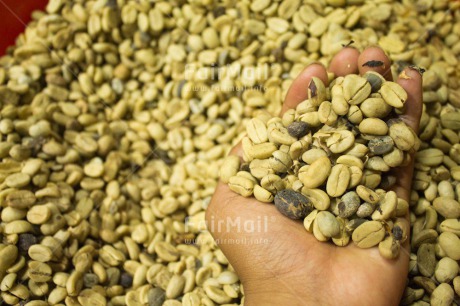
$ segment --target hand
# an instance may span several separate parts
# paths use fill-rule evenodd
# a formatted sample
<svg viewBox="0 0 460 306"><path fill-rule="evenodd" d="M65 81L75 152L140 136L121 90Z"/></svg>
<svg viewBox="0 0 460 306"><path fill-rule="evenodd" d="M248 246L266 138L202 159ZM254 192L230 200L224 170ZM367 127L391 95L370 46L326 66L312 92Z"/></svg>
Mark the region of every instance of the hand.
<svg viewBox="0 0 460 306"><path fill-rule="evenodd" d="M236 194L221 182L218 186L207 210L206 217L210 231L243 283L245 295L245 306L272 305L397 305L405 288L409 257L409 245L408 241L403 245L398 260L387 260L380 256L378 248L362 249L355 246L352 241L347 247L338 247L330 243L319 242L305 230L302 222L290 220L279 213L274 205L259 202L253 198L245 198ZM390 61L380 48L371 47L360 53L352 48L345 48L332 59L329 70L339 76L350 74L362 74L370 70L380 73L388 80L392 80L390 69ZM422 78L418 71L406 67L404 78L400 77L397 81L408 93L406 112L400 117L417 132L422 108ZM321 65L312 63L293 82L284 102L283 111L294 107L307 98L307 86L314 75L328 85L326 69ZM393 188L400 198L409 199L413 168L412 164L403 168L396 169L398 180ZM367 67L362 64L370 60L382 61L385 65L378 67ZM230 153L242 156L241 148L237 146ZM256 225L254 230L244 230L243 224ZM236 224L237 219L240 223L240 229ZM218 228L219 223L226 225Z"/></svg>

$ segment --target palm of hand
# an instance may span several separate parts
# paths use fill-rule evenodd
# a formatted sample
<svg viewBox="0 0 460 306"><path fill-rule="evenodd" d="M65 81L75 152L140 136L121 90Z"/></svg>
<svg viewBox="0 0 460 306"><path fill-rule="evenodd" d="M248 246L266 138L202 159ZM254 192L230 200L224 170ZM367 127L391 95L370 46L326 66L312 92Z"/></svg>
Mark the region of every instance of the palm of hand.
<svg viewBox="0 0 460 306"><path fill-rule="evenodd" d="M246 302L256 305L278 305L273 299L274 292L278 294L283 292L290 301L289 305L343 305L345 300L347 305L388 305L397 304L401 296L407 273L408 252L402 252L397 261L390 261L381 257L377 249L360 249L351 243L346 247L339 247L332 244L319 242L311 235L307 233L301 222L294 222L278 213L274 205L260 203L253 199L248 199L235 195L227 186L221 185L219 197L212 200L219 203L220 209L218 215L214 215L215 219L210 221L226 219L239 221L240 227L225 228L219 234L220 246L245 283ZM243 225L253 225L254 231L245 231ZM238 247L234 246L239 239ZM265 295L266 303L262 302ZM254 293L253 299L250 293Z"/></svg>
<svg viewBox="0 0 460 306"><path fill-rule="evenodd" d="M330 243L319 242L311 234L307 233L301 222L295 222L278 213L274 205L261 203L252 198L244 198L234 193L225 185L220 183L207 211L208 224L214 225L220 221L231 220L228 225L220 229L213 225L210 230L224 253L239 275L244 285L246 305L397 305L403 293L408 267L408 241L397 260L387 260L380 256L378 249L360 249L351 243L346 247L338 247ZM293 107L304 99L305 80L326 71L318 65L310 67L295 81L286 99L284 109ZM400 197L408 199L412 172L412 165L397 172L401 175L395 190ZM408 102L415 105L420 102L420 76L414 71L406 71L415 81L405 86L410 98ZM359 55L354 54L356 74L361 57L371 57L389 62L381 53L380 49L372 48ZM404 119L417 130L420 107L412 106L411 110L407 112ZM336 62L341 62L344 66L343 59L337 60L337 57L353 57L354 49L345 49L336 56ZM330 68L338 75L353 73L334 66L334 59ZM241 155L237 146L232 153ZM245 230L244 225L254 225L249 230ZM296 87L302 88L302 92L296 92ZM240 226L230 223L237 221Z"/></svg>

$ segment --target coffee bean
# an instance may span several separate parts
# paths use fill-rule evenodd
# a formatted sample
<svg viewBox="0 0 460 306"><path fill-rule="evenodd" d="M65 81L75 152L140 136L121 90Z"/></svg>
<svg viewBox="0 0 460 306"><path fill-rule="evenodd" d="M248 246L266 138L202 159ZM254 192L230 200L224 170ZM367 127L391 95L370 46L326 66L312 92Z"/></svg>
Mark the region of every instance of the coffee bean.
<svg viewBox="0 0 460 306"><path fill-rule="evenodd" d="M91 288L99 283L99 279L97 275L93 273L86 273L84 276L83 280L85 288Z"/></svg>
<svg viewBox="0 0 460 306"><path fill-rule="evenodd" d="M356 213L360 205L360 199L356 192L351 191L347 193L342 196L340 201L338 205L339 212L339 216L342 218L347 218L351 216Z"/></svg>
<svg viewBox="0 0 460 306"><path fill-rule="evenodd" d="M377 221L369 221L365 222L355 229L352 235L352 239L357 246L361 248L369 248L379 244L383 240L385 236L385 231L383 226L381 222Z"/></svg>
<svg viewBox="0 0 460 306"><path fill-rule="evenodd" d="M418 270L423 276L430 277L434 274L435 269L437 262L435 252L435 248L434 244L428 243L423 243L419 248L417 252L417 264Z"/></svg>
<svg viewBox="0 0 460 306"><path fill-rule="evenodd" d="M381 75L376 72L372 71L367 71L363 76L371 85L372 94L373 93L378 92L385 81L385 80Z"/></svg>
<svg viewBox="0 0 460 306"><path fill-rule="evenodd" d="M363 218L358 218L356 219L352 219L347 222L345 226L345 229L350 233L351 233L358 227L362 224L369 221Z"/></svg>
<svg viewBox="0 0 460 306"><path fill-rule="evenodd" d="M380 188L387 190L389 189L396 184L397 179L395 176L387 174L388 175L382 175L382 177L381 181L379 185Z"/></svg>
<svg viewBox="0 0 460 306"><path fill-rule="evenodd" d="M297 138L300 138L306 135L309 131L309 126L306 122L300 121L296 121L292 123L287 127L287 130L289 134L290 135Z"/></svg>
<svg viewBox="0 0 460 306"><path fill-rule="evenodd" d="M164 290L158 287L156 287L154 288L149 290L148 295L148 305L151 306L162 306L165 300L165 296L166 294Z"/></svg>
<svg viewBox="0 0 460 306"><path fill-rule="evenodd" d="M392 232L393 235L396 240L401 240L402 238L403 233L402 229L398 226L394 226L396 227L393 227Z"/></svg>
<svg viewBox="0 0 460 306"><path fill-rule="evenodd" d="M19 234L18 241L17 245L20 251L26 253L32 245L34 245L38 243L38 241L37 237L32 234L28 233L23 233L25 234Z"/></svg>
<svg viewBox="0 0 460 306"><path fill-rule="evenodd" d="M369 141L368 145L370 152L376 155L382 155L388 153L392 150L394 146L394 142L392 138L388 136L381 136L383 137L378 137L374 138Z"/></svg>
<svg viewBox="0 0 460 306"><path fill-rule="evenodd" d="M124 287L125 288L130 288L132 285L133 281L133 277L129 274L127 272L123 272L120 277L120 285Z"/></svg>
<svg viewBox="0 0 460 306"><path fill-rule="evenodd" d="M274 203L277 208L281 213L289 218L294 219L301 219L305 217L314 209L312 204L309 199L300 193L290 189L286 189L277 193L274 199Z"/></svg>

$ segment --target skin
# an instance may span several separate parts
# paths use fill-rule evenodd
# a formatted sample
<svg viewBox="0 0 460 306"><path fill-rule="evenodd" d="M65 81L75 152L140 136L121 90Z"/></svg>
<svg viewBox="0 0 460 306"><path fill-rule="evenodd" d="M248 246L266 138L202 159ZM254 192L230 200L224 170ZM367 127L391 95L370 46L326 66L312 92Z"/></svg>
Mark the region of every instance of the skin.
<svg viewBox="0 0 460 306"><path fill-rule="evenodd" d="M397 260L387 260L380 256L378 248L360 249L352 243L345 247L338 247L330 243L319 242L311 234L306 231L301 221L293 221L280 214L273 205L259 202L253 198L245 198L233 193L224 183L219 183L206 213L206 218L210 231L243 283L245 295L245 305L386 305L398 305L405 287L409 260L409 241L406 242ZM393 80L389 71L390 61L379 47L369 47L360 54L355 48L345 48L332 59L329 70L340 76L352 73L362 74L370 70L380 73L388 80ZM400 117L417 132L420 119L422 106L422 76L415 70L406 67L405 74L409 79L400 76L397 81L408 93L406 112ZM319 64L311 64L294 81L285 99L282 113L308 98L306 88L313 76L321 78L327 84L326 68ZM393 190L402 198L409 200L411 182L413 173L413 163L405 167L396 170L398 181ZM224 222L229 219L240 220L241 224L255 224L267 222L266 227L262 225L262 230L245 231ZM382 67L370 67L361 65L370 60L378 60L385 63ZM237 145L230 153L242 156L241 147ZM211 224L217 225L219 220L230 226L219 229ZM231 243L231 239L238 239L244 243ZM250 241L259 243L246 243Z"/></svg>

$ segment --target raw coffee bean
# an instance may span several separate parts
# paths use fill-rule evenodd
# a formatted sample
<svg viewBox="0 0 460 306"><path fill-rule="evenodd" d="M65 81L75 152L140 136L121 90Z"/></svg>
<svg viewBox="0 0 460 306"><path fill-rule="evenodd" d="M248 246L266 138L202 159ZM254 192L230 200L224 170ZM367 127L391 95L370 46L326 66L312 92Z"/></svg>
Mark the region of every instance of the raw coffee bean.
<svg viewBox="0 0 460 306"><path fill-rule="evenodd" d="M432 306L451 306L453 301L454 301L454 291L450 285L446 283L442 283L432 292L430 302Z"/></svg>
<svg viewBox="0 0 460 306"><path fill-rule="evenodd" d="M95 286L99 283L99 279L97 275L93 273L86 273L83 280L84 282L84 287L87 288L91 288Z"/></svg>
<svg viewBox="0 0 460 306"><path fill-rule="evenodd" d="M300 121L294 121L296 122L292 122L287 128L288 133L293 137L297 138L301 138L306 135L309 131L309 126L306 122Z"/></svg>
<svg viewBox="0 0 460 306"><path fill-rule="evenodd" d="M454 278L453 283L454 289L456 294L460 296L460 276L458 276Z"/></svg>
<svg viewBox="0 0 460 306"><path fill-rule="evenodd" d="M441 258L437 265L435 270L435 274L436 280L440 282L441 283L450 283L457 275L459 271L459 267L458 263L454 260L448 257Z"/></svg>
<svg viewBox="0 0 460 306"><path fill-rule="evenodd" d="M19 190L21 191L16 191L10 194L6 197L6 202L9 207L11 207L21 209L26 209L33 205L36 201L36 199L35 195L31 191L25 190Z"/></svg>
<svg viewBox="0 0 460 306"><path fill-rule="evenodd" d="M330 174L331 170L331 160L327 157L319 157L309 166L307 167L305 172L302 171L302 167L299 171L298 177L302 182L305 187L310 189L319 187L324 183Z"/></svg>
<svg viewBox="0 0 460 306"><path fill-rule="evenodd" d="M412 236L411 245L413 248L417 248L424 243L434 243L438 237L438 233L435 230L431 229L424 229L418 232L414 232Z"/></svg>
<svg viewBox="0 0 460 306"><path fill-rule="evenodd" d="M19 234L18 239L18 244L17 242L18 249L22 252L27 253L30 247L38 243L38 239L33 234L27 233L22 233L24 234Z"/></svg>
<svg viewBox="0 0 460 306"><path fill-rule="evenodd" d="M308 87L307 91L308 97L311 102L313 106L319 106L322 102L326 100L327 96L326 89L324 84L321 79L314 77L313 76Z"/></svg>
<svg viewBox="0 0 460 306"><path fill-rule="evenodd" d="M383 161L390 167L394 168L399 166L403 164L404 160L405 157L404 152L397 148L393 148L393 150L383 156Z"/></svg>
<svg viewBox="0 0 460 306"><path fill-rule="evenodd" d="M157 287L150 289L147 296L148 296L148 305L151 306L159 306L163 305L164 301L165 301L166 295L165 291L161 288L160 287Z"/></svg>
<svg viewBox="0 0 460 306"><path fill-rule="evenodd" d="M442 221L440 225L440 228L441 232L451 232L457 235L458 236L460 236L460 221L457 219L447 219L443 221Z"/></svg>
<svg viewBox="0 0 460 306"><path fill-rule="evenodd" d="M304 187L301 189L301 193L310 199L316 209L321 211L326 210L330 207L330 199L326 192L320 189L309 189Z"/></svg>
<svg viewBox="0 0 460 306"><path fill-rule="evenodd" d="M380 242L378 247L380 253L382 257L389 259L394 259L398 257L400 250L400 245L399 241L394 238L394 237L390 235L381 242Z"/></svg>
<svg viewBox="0 0 460 306"><path fill-rule="evenodd" d="M351 174L349 168L344 165L336 164L332 169L329 177L327 180L326 190L328 194L332 197L338 197L344 194L349 184L351 178Z"/></svg>
<svg viewBox="0 0 460 306"><path fill-rule="evenodd" d="M402 240L403 236L403 230L398 226L394 226L392 230L392 233L395 239L399 241Z"/></svg>
<svg viewBox="0 0 460 306"><path fill-rule="evenodd" d="M320 211L317 216L315 222L317 222L318 226L319 229L322 234L327 237L337 237L340 233L340 225L335 216L331 213L327 211Z"/></svg>
<svg viewBox="0 0 460 306"><path fill-rule="evenodd" d="M439 197L435 199L434 198L433 206L435 209L437 213L448 219L456 219L460 217L460 203L453 199L444 197Z"/></svg>
<svg viewBox="0 0 460 306"><path fill-rule="evenodd" d="M247 125L247 132L250 139L256 144L266 142L268 139L267 129L265 125L261 120L257 118L252 118Z"/></svg>
<svg viewBox="0 0 460 306"><path fill-rule="evenodd" d="M383 136L387 134L388 132L388 127L386 123L382 120L377 118L365 118L367 119L363 119L359 125L359 131L364 134L374 135L379 136Z"/></svg>
<svg viewBox="0 0 460 306"><path fill-rule="evenodd" d="M221 180L225 183L229 183L228 182L230 178L231 177L236 175L240 166L240 158L234 155L230 155L225 158L225 159L220 170L220 176Z"/></svg>
<svg viewBox="0 0 460 306"><path fill-rule="evenodd" d="M379 202L380 198L378 194L374 191L362 185L358 185L360 186L357 186L356 191L357 194L362 200L367 202L371 204L376 204Z"/></svg>
<svg viewBox="0 0 460 306"><path fill-rule="evenodd" d="M371 93L371 86L366 79L360 76L351 74L344 77L343 85L343 89L344 97L350 105L357 105L364 101Z"/></svg>
<svg viewBox="0 0 460 306"><path fill-rule="evenodd" d="M356 215L360 218L366 218L370 216L371 216L375 209L375 205L368 203L364 203L360 205L356 213Z"/></svg>
<svg viewBox="0 0 460 306"><path fill-rule="evenodd" d="M339 218L335 219L339 222L340 228L340 232L337 236L332 238L333 243L338 246L345 246L349 244L350 239L350 235L346 229L345 226L345 219Z"/></svg>
<svg viewBox="0 0 460 306"><path fill-rule="evenodd" d="M253 159L264 159L268 158L277 150L277 146L275 144L271 143L262 143L260 144L256 144L251 147L248 152L244 152Z"/></svg>
<svg viewBox="0 0 460 306"><path fill-rule="evenodd" d="M251 180L247 178L236 176L234 176L229 178L229 188L233 191L245 197L249 197L253 194L254 186L254 182Z"/></svg>
<svg viewBox="0 0 460 306"><path fill-rule="evenodd" d="M417 276L412 279L414 283L415 284L420 287L424 289L428 294L431 294L434 290L436 287L436 282L431 279L427 277L419 276Z"/></svg>
<svg viewBox="0 0 460 306"><path fill-rule="evenodd" d="M343 195L338 205L339 215L339 217L344 218L348 218L355 214L357 211L360 205L360 198L359 198L357 193L352 191Z"/></svg>
<svg viewBox="0 0 460 306"><path fill-rule="evenodd" d="M382 97L387 104L396 108L402 108L404 105L407 99L407 94L405 90L399 84L392 82L387 82L383 83L379 91L381 93Z"/></svg>
<svg viewBox="0 0 460 306"><path fill-rule="evenodd" d="M349 109L348 108L347 118L349 122L355 125L358 125L363 121L364 117L362 112L360 108L356 105L351 105ZM353 126L350 128L349 129L355 132L356 135L358 133L355 131L359 131L359 128L355 126Z"/></svg>
<svg viewBox="0 0 460 306"><path fill-rule="evenodd" d="M394 142L392 138L388 136L383 136L381 137L377 137L370 140L368 144L369 149L372 154L379 155L383 155L393 150L394 146Z"/></svg>
<svg viewBox="0 0 460 306"><path fill-rule="evenodd" d="M274 199L273 194L259 185L255 185L254 188L254 197L259 201L269 203L273 202Z"/></svg>
<svg viewBox="0 0 460 306"><path fill-rule="evenodd" d="M434 244L428 243L423 243L419 248L417 252L417 264L418 270L423 276L430 277L434 274L435 268L437 264L437 262L435 252L435 248Z"/></svg>
<svg viewBox="0 0 460 306"><path fill-rule="evenodd" d="M416 146L416 136L406 124L401 121L391 119L388 123L389 127L389 135L393 140L395 144L399 149L404 151L408 151L412 149Z"/></svg>
<svg viewBox="0 0 460 306"><path fill-rule="evenodd" d="M407 239L409 235L410 229L410 225L406 218L405 220L405 215L403 215L402 218L400 217L395 220L394 223L392 231L393 235L394 236L396 240L400 241L401 244L405 242Z"/></svg>
<svg viewBox="0 0 460 306"><path fill-rule="evenodd" d="M382 223L378 221L369 221L362 224L355 229L352 235L352 239L357 246L361 248L369 248L377 245L384 239L385 235L385 230Z"/></svg>
<svg viewBox="0 0 460 306"><path fill-rule="evenodd" d="M312 204L309 199L300 193L290 189L286 189L277 193L274 199L275 205L280 212L284 215L291 219L303 219L314 209Z"/></svg>
<svg viewBox="0 0 460 306"><path fill-rule="evenodd" d="M451 232L444 232L439 236L438 241L439 244L441 248L445 251L447 256L455 260L460 260L460 239L458 236Z"/></svg>
<svg viewBox="0 0 460 306"><path fill-rule="evenodd" d="M318 210L314 210L304 218L304 220L303 224L306 230L311 233L313 232L313 224L316 219L316 215L317 216L319 212Z"/></svg>
<svg viewBox="0 0 460 306"><path fill-rule="evenodd" d="M133 282L133 277L128 273L126 272L122 272L120 276L120 285L124 287L125 288L129 288L131 287Z"/></svg>
<svg viewBox="0 0 460 306"><path fill-rule="evenodd" d="M371 86L371 89L372 93L378 92L385 81L385 80L383 77L383 76L376 72L372 71L367 71L363 76L363 78L365 78Z"/></svg>
<svg viewBox="0 0 460 306"><path fill-rule="evenodd" d="M392 107L385 103L383 99L379 97L369 97L371 98L366 99L359 107L364 116L368 118L378 118L382 119L388 116L392 110Z"/></svg>
<svg viewBox="0 0 460 306"><path fill-rule="evenodd" d="M329 149L332 153L340 153L344 152L349 149L353 146L355 142L355 138L354 134L350 131L346 130L342 130L333 133L332 136L327 139L326 144Z"/></svg>
<svg viewBox="0 0 460 306"><path fill-rule="evenodd" d="M395 192L393 191L388 191L383 198L381 198L377 208L372 215L372 219L375 220L381 221L388 220L393 214L396 210L397 202L397 196Z"/></svg>
<svg viewBox="0 0 460 306"><path fill-rule="evenodd" d="M358 218L356 219L352 219L347 222L346 223L345 228L347 231L347 232L351 233L358 227L362 224L366 222L368 222L369 221L363 218Z"/></svg>
<svg viewBox="0 0 460 306"><path fill-rule="evenodd" d="M394 186L396 184L397 180L397 179L395 176L391 175L382 175L380 184L379 185L380 188L387 190Z"/></svg>

